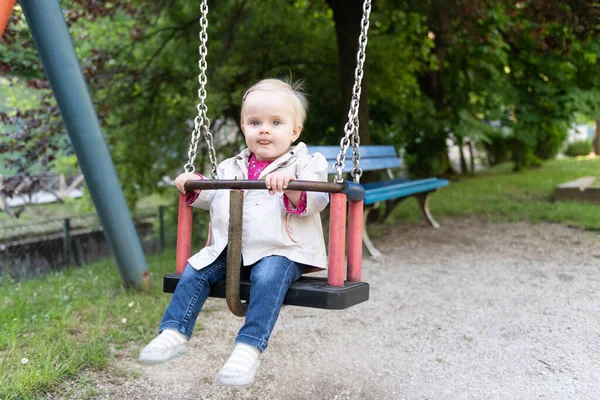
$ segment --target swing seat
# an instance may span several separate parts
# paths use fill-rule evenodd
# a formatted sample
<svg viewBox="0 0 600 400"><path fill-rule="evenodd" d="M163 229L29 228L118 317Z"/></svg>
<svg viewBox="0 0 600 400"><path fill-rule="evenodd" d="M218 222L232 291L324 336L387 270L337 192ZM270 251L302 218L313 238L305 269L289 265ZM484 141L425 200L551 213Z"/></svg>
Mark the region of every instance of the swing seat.
<svg viewBox="0 0 600 400"><path fill-rule="evenodd" d="M315 277L303 276L293 283L284 299L284 305L289 305L334 310L338 310L345 309L366 301L369 299L369 287L368 283L362 282L353 282L345 281L343 287L332 287L327 284L327 278L321 278ZM163 281L163 291L166 293L173 293L179 281L180 275L178 274L165 275ZM209 297L226 298L226 282L224 279L217 282L212 288ZM250 282L243 279L240 283L240 298L248 302L250 287Z"/></svg>

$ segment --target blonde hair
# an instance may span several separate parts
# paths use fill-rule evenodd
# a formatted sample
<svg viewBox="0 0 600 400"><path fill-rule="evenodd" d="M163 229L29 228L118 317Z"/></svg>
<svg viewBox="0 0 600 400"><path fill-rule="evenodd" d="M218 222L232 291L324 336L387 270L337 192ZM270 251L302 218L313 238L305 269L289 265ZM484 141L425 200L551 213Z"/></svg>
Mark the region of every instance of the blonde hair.
<svg viewBox="0 0 600 400"><path fill-rule="evenodd" d="M248 89L241 100L244 101L249 94L254 91L278 91L283 92L284 95L287 96L292 105L292 109L295 121L295 123L303 126L305 121L308 109L308 102L303 87L303 81L292 82L287 79L285 80L272 78L268 78L260 81ZM243 121L243 103L242 105L241 117Z"/></svg>

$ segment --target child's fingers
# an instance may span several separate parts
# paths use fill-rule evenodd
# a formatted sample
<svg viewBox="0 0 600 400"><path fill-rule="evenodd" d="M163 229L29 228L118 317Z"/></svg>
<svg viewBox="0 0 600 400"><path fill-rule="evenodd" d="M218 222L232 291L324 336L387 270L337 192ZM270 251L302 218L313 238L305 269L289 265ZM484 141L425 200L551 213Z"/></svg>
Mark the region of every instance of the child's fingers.
<svg viewBox="0 0 600 400"><path fill-rule="evenodd" d="M187 183L188 179L182 177L178 177L175 181L175 185L178 191L182 193L185 193L185 183Z"/></svg>
<svg viewBox="0 0 600 400"><path fill-rule="evenodd" d="M273 176L271 175L267 175L265 178L265 183L267 188L270 195L274 195L275 194L274 187L275 185L273 181Z"/></svg>
<svg viewBox="0 0 600 400"><path fill-rule="evenodd" d="M282 176L278 176L276 182L276 191L278 192L282 192L284 183L284 177Z"/></svg>
<svg viewBox="0 0 600 400"><path fill-rule="evenodd" d="M295 179L294 178L293 176L286 176L284 182L283 189L287 189L288 186L291 181Z"/></svg>
<svg viewBox="0 0 600 400"><path fill-rule="evenodd" d="M271 180L272 176L271 175L267 175L265 178L265 184L267 188L270 192L271 186L272 188Z"/></svg>
<svg viewBox="0 0 600 400"><path fill-rule="evenodd" d="M269 188L269 194L273 194L277 192L284 192L287 188L290 181L296 179L292 176L280 174L270 174L265 177L265 183L268 190Z"/></svg>

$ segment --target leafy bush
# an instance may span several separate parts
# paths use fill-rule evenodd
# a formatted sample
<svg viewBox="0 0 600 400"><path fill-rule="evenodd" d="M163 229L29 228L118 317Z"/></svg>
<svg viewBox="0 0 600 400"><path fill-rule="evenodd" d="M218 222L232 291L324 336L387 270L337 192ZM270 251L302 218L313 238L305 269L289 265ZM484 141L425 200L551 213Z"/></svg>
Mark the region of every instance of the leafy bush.
<svg viewBox="0 0 600 400"><path fill-rule="evenodd" d="M580 140L569 143L565 150L564 149L564 154L571 157L582 156L588 155L592 149L592 140Z"/></svg>
<svg viewBox="0 0 600 400"><path fill-rule="evenodd" d="M552 122L548 122L542 123L536 135L537 142L534 151L535 155L542 160L546 160L553 159L559 152L563 144L568 137L567 126L566 124L554 121Z"/></svg>
<svg viewBox="0 0 600 400"><path fill-rule="evenodd" d="M511 160L511 156L509 138L501 130L497 129L492 131L487 137L487 140L481 142L481 145L486 153L489 165L497 165Z"/></svg>

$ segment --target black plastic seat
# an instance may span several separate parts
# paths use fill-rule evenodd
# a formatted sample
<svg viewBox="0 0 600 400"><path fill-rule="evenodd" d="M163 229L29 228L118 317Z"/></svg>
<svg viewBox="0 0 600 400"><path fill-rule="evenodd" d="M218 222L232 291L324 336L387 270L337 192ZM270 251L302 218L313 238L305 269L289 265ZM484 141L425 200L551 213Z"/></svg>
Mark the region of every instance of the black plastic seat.
<svg viewBox="0 0 600 400"><path fill-rule="evenodd" d="M302 276L299 280L293 283L288 292L284 300L285 305L337 310L345 309L368 300L369 298L369 284L364 282L345 282L343 287L332 287L327 285L327 278L321 278ZM163 291L166 293L173 293L179 281L180 275L178 274L165 275L163 281ZM226 280L221 280L211 288L210 297L225 298ZM249 298L250 282L242 280L240 284L240 295L241 299L247 301Z"/></svg>

